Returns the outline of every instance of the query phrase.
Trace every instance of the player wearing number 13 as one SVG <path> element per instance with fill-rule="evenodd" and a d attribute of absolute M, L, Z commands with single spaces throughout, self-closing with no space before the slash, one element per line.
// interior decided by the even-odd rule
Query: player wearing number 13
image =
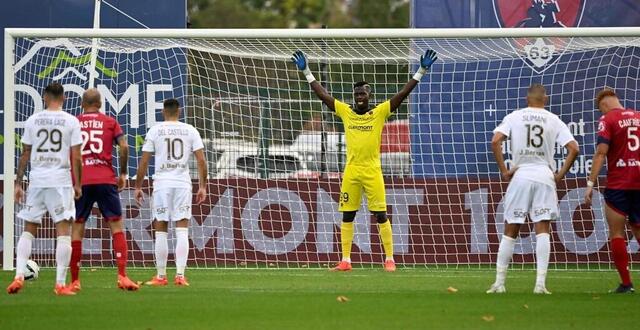
<path fill-rule="evenodd" d="M 558 204 L 556 184 L 566 175 L 579 153 L 579 147 L 566 124 L 556 115 L 544 109 L 548 99 L 544 85 L 534 84 L 529 87 L 527 95 L 528 107 L 511 113 L 504 118 L 502 122 L 494 131 L 492 142 L 492 150 L 503 178 L 510 181 L 504 199 L 504 218 L 506 222 L 497 257 L 496 281 L 486 293 L 500 293 L 505 292 L 506 273 L 520 229 L 527 216 L 534 224 L 536 235 L 536 267 L 537 273 L 534 294 L 549 294 L 545 284 L 550 252 L 550 222 L 558 217 Z M 554 156 L 556 143 L 568 149 L 568 154 L 562 168 L 556 173 Z M 502 147 L 503 142 L 507 137 L 511 137 L 512 169 L 508 170 L 505 164 Z"/>
<path fill-rule="evenodd" d="M 164 100 L 163 116 L 165 120 L 151 127 L 147 133 L 142 149 L 143 153 L 136 176 L 135 199 L 141 206 L 143 199 L 142 185 L 152 153 L 155 153 L 155 173 L 153 177 L 152 212 L 154 219 L 153 226 L 155 230 L 155 252 L 157 275 L 145 284 L 155 286 L 167 285 L 166 270 L 168 251 L 167 239 L 168 233 L 168 222 L 174 222 L 176 226 L 175 230 L 176 238 L 175 251 L 174 255 L 177 269 L 174 284 L 181 286 L 189 285 L 184 275 L 189 251 L 188 230 L 188 224 L 192 214 L 192 184 L 189 172 L 189 164 L 190 154 L 194 154 L 197 162 L 199 182 L 199 188 L 195 199 L 198 204 L 202 203 L 206 197 L 206 191 L 207 169 L 203 142 L 198 131 L 191 125 L 179 122 L 180 110 L 178 101 L 174 99 Z"/>

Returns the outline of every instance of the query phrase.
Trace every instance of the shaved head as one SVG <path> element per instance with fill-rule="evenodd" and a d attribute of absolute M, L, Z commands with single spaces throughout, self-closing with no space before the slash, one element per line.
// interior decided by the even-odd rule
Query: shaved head
<path fill-rule="evenodd" d="M 91 111 L 91 110 L 95 110 L 96 111 L 100 109 L 102 104 L 101 101 L 101 95 L 97 89 L 95 88 L 91 88 L 86 90 L 83 94 L 82 99 L 82 105 L 83 109 Z"/>
<path fill-rule="evenodd" d="M 544 108 L 548 98 L 545 87 L 541 84 L 536 83 L 531 85 L 528 89 L 527 93 L 527 97 L 528 105 L 532 107 Z"/>

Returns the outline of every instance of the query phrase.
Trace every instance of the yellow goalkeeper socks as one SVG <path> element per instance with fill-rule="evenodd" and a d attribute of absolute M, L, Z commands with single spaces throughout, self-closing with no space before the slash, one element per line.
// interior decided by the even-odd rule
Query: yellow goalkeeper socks
<path fill-rule="evenodd" d="M 342 258 L 343 261 L 350 261 L 350 257 L 352 245 L 354 234 L 354 226 L 353 222 L 342 222 L 341 227 L 341 236 Z"/>
<path fill-rule="evenodd" d="M 380 236 L 383 246 L 387 261 L 388 260 L 392 260 L 394 255 L 393 248 L 393 244 L 392 229 L 390 221 L 388 219 L 383 223 L 379 223 L 378 226 Z"/>

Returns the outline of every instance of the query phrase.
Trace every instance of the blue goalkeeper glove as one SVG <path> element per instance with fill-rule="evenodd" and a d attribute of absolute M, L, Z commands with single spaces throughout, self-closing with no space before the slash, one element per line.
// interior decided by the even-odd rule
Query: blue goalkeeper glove
<path fill-rule="evenodd" d="M 297 50 L 293 55 L 291 59 L 298 69 L 302 71 L 306 78 L 309 83 L 311 83 L 316 80 L 315 78 L 308 67 L 308 65 L 307 60 L 305 55 L 301 50 Z"/>
<path fill-rule="evenodd" d="M 435 51 L 434 51 L 430 49 L 426 51 L 424 55 L 421 55 L 420 60 L 420 67 L 416 73 L 414 74 L 413 79 L 420 81 L 423 75 L 429 70 L 431 66 L 438 58 Z"/>

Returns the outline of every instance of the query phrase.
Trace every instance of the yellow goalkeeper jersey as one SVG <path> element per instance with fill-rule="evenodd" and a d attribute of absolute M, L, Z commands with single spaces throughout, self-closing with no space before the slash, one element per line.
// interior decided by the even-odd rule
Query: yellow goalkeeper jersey
<path fill-rule="evenodd" d="M 386 120 L 392 113 L 390 107 L 390 101 L 385 101 L 366 113 L 361 115 L 355 113 L 348 104 L 336 100 L 334 104 L 336 115 L 341 118 L 344 125 L 346 139 L 347 159 L 347 166 L 352 165 L 366 167 L 381 167 L 380 153 L 382 129 Z"/>

